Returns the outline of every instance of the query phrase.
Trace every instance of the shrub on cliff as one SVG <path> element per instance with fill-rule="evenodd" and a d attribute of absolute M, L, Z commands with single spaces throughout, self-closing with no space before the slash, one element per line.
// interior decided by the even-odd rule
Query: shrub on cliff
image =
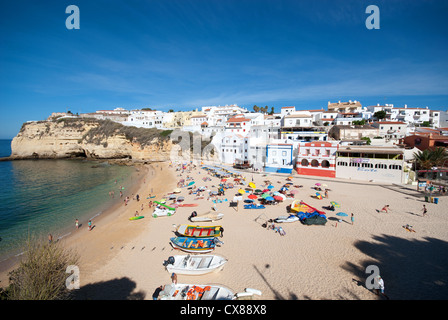
<path fill-rule="evenodd" d="M 66 280 L 70 275 L 66 272 L 68 265 L 76 265 L 78 261 L 78 254 L 63 248 L 60 243 L 56 242 L 48 243 L 42 240 L 28 239 L 24 249 L 24 257 L 17 268 L 10 273 L 10 284 L 3 293 L 3 297 L 9 300 L 54 300 L 69 299 L 70 293 L 66 286 Z"/>

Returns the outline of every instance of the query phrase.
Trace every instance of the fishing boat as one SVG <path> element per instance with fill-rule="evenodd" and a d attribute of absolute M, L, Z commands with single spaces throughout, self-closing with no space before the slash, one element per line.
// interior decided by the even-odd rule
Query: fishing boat
<path fill-rule="evenodd" d="M 222 285 L 214 285 L 186 284 L 173 283 L 163 286 L 163 291 L 160 291 L 157 300 L 232 300 L 245 299 L 248 297 L 252 297 L 254 294 L 261 295 L 261 291 L 255 289 L 247 288 L 246 287 L 245 292 L 237 293 L 236 294 L 230 289 Z"/>
<path fill-rule="evenodd" d="M 187 237 L 203 238 L 208 237 L 215 237 L 222 236 L 222 232 L 223 230 L 221 226 L 196 226 L 184 224 L 180 225 L 177 229 L 177 233 L 182 236 Z"/>
<path fill-rule="evenodd" d="M 187 275 L 201 275 L 222 270 L 225 264 L 228 260 L 222 256 L 216 255 L 177 255 L 173 256 L 170 256 L 163 264 L 169 273 L 173 273 Z"/>
<path fill-rule="evenodd" d="M 169 238 L 174 249 L 178 249 L 186 252 L 193 253 L 207 253 L 211 252 L 215 249 L 216 243 L 223 242 L 218 239 L 214 237 L 204 238 L 180 237 Z"/>
<path fill-rule="evenodd" d="M 209 212 L 198 214 L 195 212 L 192 213 L 188 219 L 193 222 L 209 222 L 219 220 L 223 218 L 224 214 L 213 211 L 209 211 Z"/>

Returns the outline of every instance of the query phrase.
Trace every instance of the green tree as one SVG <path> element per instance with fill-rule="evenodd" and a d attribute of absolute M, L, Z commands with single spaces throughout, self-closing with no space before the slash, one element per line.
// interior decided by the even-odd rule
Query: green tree
<path fill-rule="evenodd" d="M 351 123 L 354 125 L 365 125 L 366 122 L 365 119 L 361 119 L 363 120 L 356 120 Z"/>
<path fill-rule="evenodd" d="M 260 106 L 259 108 L 256 104 L 255 106 L 254 104 L 253 109 L 255 112 L 259 112 L 260 110 Z"/>
<path fill-rule="evenodd" d="M 380 111 L 375 112 L 373 116 L 377 119 L 380 120 L 385 119 L 386 117 L 386 112 L 384 110 L 380 110 Z"/>
<path fill-rule="evenodd" d="M 269 115 L 273 115 L 275 112 L 275 110 L 273 106 L 271 108 L 271 112 L 270 110 Z"/>
<path fill-rule="evenodd" d="M 416 170 L 420 169 L 427 170 L 431 169 L 433 167 L 437 167 L 443 165 L 445 161 L 448 161 L 448 154 L 445 148 L 440 147 L 433 149 L 428 149 L 424 150 L 414 153 L 415 162 L 416 166 Z"/>
<path fill-rule="evenodd" d="M 366 145 L 370 145 L 371 144 L 371 140 L 370 137 L 361 137 L 361 140 L 365 140 L 366 141 Z"/>

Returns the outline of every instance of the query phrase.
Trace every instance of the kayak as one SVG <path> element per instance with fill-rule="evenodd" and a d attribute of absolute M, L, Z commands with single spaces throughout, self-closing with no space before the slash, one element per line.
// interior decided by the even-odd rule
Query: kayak
<path fill-rule="evenodd" d="M 144 216 L 137 216 L 129 218 L 129 220 L 138 220 L 144 218 Z"/>
<path fill-rule="evenodd" d="M 196 203 L 192 203 L 194 204 L 178 204 L 179 207 L 195 207 L 199 205 Z"/>

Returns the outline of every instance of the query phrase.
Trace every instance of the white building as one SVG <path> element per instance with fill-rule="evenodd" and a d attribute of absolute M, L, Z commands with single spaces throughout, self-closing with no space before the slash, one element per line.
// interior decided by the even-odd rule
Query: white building
<path fill-rule="evenodd" d="M 303 112 L 297 112 L 286 115 L 283 118 L 282 126 L 285 127 L 309 127 L 313 126 L 313 116 L 307 111 Z"/>
<path fill-rule="evenodd" d="M 232 165 L 236 162 L 241 162 L 248 161 L 249 145 L 249 139 L 241 134 L 233 133 L 226 133 L 222 138 L 220 144 L 219 149 L 217 148 L 219 153 L 219 157 L 223 163 Z"/>
<path fill-rule="evenodd" d="M 288 173 L 292 173 L 293 167 L 293 145 L 291 144 L 273 143 L 275 144 L 270 144 L 266 145 L 266 161 L 264 170 L 267 172 Z"/>
<path fill-rule="evenodd" d="M 374 182 L 395 183 L 405 183 L 404 166 L 404 150 L 397 147 L 363 146 L 351 146 L 339 146 L 336 159 L 336 178 L 340 178 Z"/>
<path fill-rule="evenodd" d="M 162 129 L 164 121 L 164 112 L 156 110 L 131 110 L 130 115 L 128 115 L 127 121 L 123 124 L 131 126 L 147 128 L 153 128 Z"/>
<path fill-rule="evenodd" d="M 379 121 L 377 122 L 371 123 L 372 127 L 378 128 L 378 136 L 388 139 L 400 139 L 406 136 L 407 129 L 407 125 L 405 122 L 397 121 Z"/>

